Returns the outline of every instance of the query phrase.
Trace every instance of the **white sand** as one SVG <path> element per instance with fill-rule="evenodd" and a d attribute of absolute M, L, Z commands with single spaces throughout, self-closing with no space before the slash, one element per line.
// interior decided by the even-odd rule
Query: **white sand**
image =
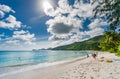
<path fill-rule="evenodd" d="M 97 61 L 102 57 L 104 57 L 104 60 L 109 59 L 113 60 L 114 59 L 120 59 L 118 56 L 117 58 L 114 54 L 106 53 L 101 53 L 103 52 L 99 53 L 97 58 L 96 60 L 90 57 L 83 60 L 79 59 L 73 60 L 69 62 L 62 64 L 49 67 L 41 70 L 42 69 L 37 69 L 33 70 L 20 73 L 16 74 L 3 77 L 0 78 L 1 79 L 120 79 L 120 62 L 113 61 L 112 63 L 109 63 L 105 61 L 101 62 Z"/>

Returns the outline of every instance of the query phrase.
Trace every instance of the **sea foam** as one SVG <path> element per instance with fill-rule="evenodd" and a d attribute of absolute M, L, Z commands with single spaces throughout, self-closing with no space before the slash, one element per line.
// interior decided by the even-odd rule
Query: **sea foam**
<path fill-rule="evenodd" d="M 65 61 L 61 61 L 48 63 L 42 63 L 38 64 L 25 67 L 23 67 L 17 70 L 15 70 L 11 72 L 0 74 L 0 77 L 2 77 L 15 74 L 20 73 L 27 71 L 33 70 L 36 69 L 40 68 L 38 69 L 43 68 L 56 65 L 66 63 L 64 62 L 69 62 L 67 60 Z"/>

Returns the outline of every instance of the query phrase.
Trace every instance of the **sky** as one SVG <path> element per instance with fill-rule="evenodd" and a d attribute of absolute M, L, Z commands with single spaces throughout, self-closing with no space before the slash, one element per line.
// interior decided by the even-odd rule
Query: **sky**
<path fill-rule="evenodd" d="M 104 20 L 99 17 L 95 18 L 94 19 L 94 14 L 93 10 L 97 4 L 98 3 L 91 5 L 92 0 L 0 0 L 0 50 L 26 50 L 37 49 L 53 47 L 69 44 L 76 42 L 82 41 L 99 35 L 102 35 L 105 30 L 107 29 L 108 23 Z"/>

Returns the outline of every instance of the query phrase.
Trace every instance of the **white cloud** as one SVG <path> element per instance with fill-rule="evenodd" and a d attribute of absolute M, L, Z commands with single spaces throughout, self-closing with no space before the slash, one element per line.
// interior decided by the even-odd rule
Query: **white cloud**
<path fill-rule="evenodd" d="M 80 21 L 78 18 L 70 17 L 71 16 L 67 17 L 60 15 L 58 16 L 57 16 L 53 19 L 48 20 L 46 23 L 49 27 L 48 27 L 47 31 L 48 29 L 48 33 L 49 31 L 52 35 L 50 38 L 50 39 L 63 38 L 61 39 L 66 38 L 70 35 L 72 34 L 70 33 L 77 32 L 80 30 L 78 29 L 83 27 L 81 27 L 82 25 L 81 19 Z M 54 37 L 56 38 L 53 38 Z"/>
<path fill-rule="evenodd" d="M 91 36 L 89 37 L 94 37 L 100 35 L 102 35 L 104 33 L 104 29 L 102 28 L 96 28 L 92 30 L 85 32 L 89 35 Z"/>
<path fill-rule="evenodd" d="M 10 37 L 5 37 L 5 39 L 1 39 L 0 37 L 1 42 L 0 40 L 0 46 L 2 46 L 2 48 L 0 48 L 2 50 L 6 49 L 4 50 L 8 49 L 6 50 L 30 50 L 31 49 L 32 51 L 32 47 L 33 49 L 36 45 L 36 39 L 34 34 L 32 34 L 28 31 L 20 30 L 22 31 L 14 31 L 12 36 Z M 3 34 L 0 35 L 1 37 L 5 35 Z M 2 42 L 3 40 L 4 42 L 5 43 Z"/>
<path fill-rule="evenodd" d="M 31 45 L 35 45 L 35 39 L 36 41 L 35 34 L 32 34 L 28 31 L 26 31 L 22 30 L 18 31 L 17 32 L 18 28 L 24 27 L 23 28 L 29 29 L 27 25 L 23 25 L 22 22 L 18 21 L 15 16 L 11 15 L 11 13 L 9 12 L 15 13 L 15 11 L 10 8 L 10 7 L 6 5 L 1 5 L 0 3 L 0 28 L 10 29 L 11 30 L 12 28 L 13 32 L 13 35 L 12 36 L 8 36 L 4 35 L 7 33 L 5 32 L 2 34 L 0 34 L 0 41 L 1 39 L 0 43 L 0 47 L 1 45 L 3 49 L 10 49 L 10 47 L 13 51 L 13 48 L 20 49 L 24 49 L 24 46 L 25 47 L 29 47 L 30 46 L 31 48 Z M 26 50 L 28 48 L 25 48 Z M 8 16 L 5 16 L 6 15 Z M 5 38 L 2 38 L 3 37 Z"/>
<path fill-rule="evenodd" d="M 103 21 L 100 19 L 96 19 L 88 25 L 90 29 L 93 29 L 103 27 L 108 25 L 108 23 Z"/>
<path fill-rule="evenodd" d="M 14 31 L 15 36 L 16 35 L 25 34 L 27 32 L 23 30 L 19 31 Z"/>
<path fill-rule="evenodd" d="M 70 6 L 67 0 L 59 0 L 58 3 L 58 10 L 57 8 L 58 12 L 63 13 L 70 13 L 72 10 L 73 9 L 72 6 Z"/>
<path fill-rule="evenodd" d="M 10 6 L 0 4 L 0 18 L 2 18 L 6 15 L 4 14 L 7 13 L 11 12 L 15 13 L 16 12 L 9 7 Z"/>
<path fill-rule="evenodd" d="M 18 40 L 9 40 L 5 42 L 8 44 L 12 44 L 13 46 L 16 45 L 20 45 L 20 41 Z"/>
<path fill-rule="evenodd" d="M 15 39 L 21 40 L 24 41 L 30 41 L 28 42 L 33 41 L 35 40 L 35 35 L 34 34 L 30 34 L 28 31 L 24 31 L 23 30 L 19 31 L 14 31 L 12 38 Z"/>
<path fill-rule="evenodd" d="M 32 44 L 34 43 L 30 44 L 26 43 L 26 44 L 16 42 L 18 41 L 16 40 L 12 41 L 8 42 L 10 43 L 0 43 L 0 50 L 30 50 L 34 49 L 47 48 L 52 47 L 52 46 L 51 42 L 47 41 L 43 41 L 35 42 L 38 44 Z M 12 44 L 12 42 L 13 42 L 13 43 Z"/>
<path fill-rule="evenodd" d="M 49 7 L 49 8 L 44 9 L 44 11 L 46 15 L 54 17 L 54 16 L 61 15 L 61 13 L 68 13 L 72 11 L 72 6 L 69 5 L 67 0 L 59 0 L 58 3 L 58 8 L 57 6 L 55 10 L 54 8 L 51 4 Z"/>
<path fill-rule="evenodd" d="M 45 11 L 46 15 L 51 16 L 55 16 L 55 12 L 53 7 L 49 7 L 51 8 L 45 9 Z"/>
<path fill-rule="evenodd" d="M 10 12 L 10 11 L 14 13 L 16 12 L 9 7 L 10 6 L 0 4 L 0 10 L 4 12 Z"/>
<path fill-rule="evenodd" d="M 55 16 L 54 9 L 49 3 L 49 7 L 44 9 L 45 14 L 49 16 L 54 16 L 54 14 Z"/>
<path fill-rule="evenodd" d="M 5 28 L 13 29 L 20 28 L 22 23 L 19 21 L 17 21 L 15 17 L 11 15 L 8 15 L 10 16 L 5 19 L 1 21 L 0 22 L 0 27 Z"/>
<path fill-rule="evenodd" d="M 92 5 L 89 3 L 83 3 L 81 0 L 81 2 L 77 0 L 75 0 L 75 1 L 74 5 L 69 5 L 69 4 L 68 0 L 59 0 L 58 3 L 58 7 L 55 9 L 52 7 L 46 10 L 48 11 L 45 11 L 45 14 L 53 17 L 63 14 L 68 14 L 73 17 L 77 15 L 77 16 L 85 18 L 89 17 L 93 17 L 94 15 L 93 10 L 96 5 Z"/>
<path fill-rule="evenodd" d="M 11 46 L 11 45 L 16 46 L 16 45 L 19 46 L 24 46 L 35 45 L 36 43 L 35 44 L 36 39 L 34 34 L 32 34 L 28 31 L 20 30 L 22 31 L 14 31 L 12 37 L 8 37 L 2 41 L 5 41 L 5 44 Z"/>
<path fill-rule="evenodd" d="M 0 11 L 0 18 L 3 18 L 5 14 L 3 13 L 5 12 Z"/>
<path fill-rule="evenodd" d="M 80 32 L 71 36 L 70 39 L 64 40 L 66 39 L 62 40 L 57 40 L 52 42 L 54 43 L 51 44 L 56 45 L 54 47 L 62 45 L 71 44 L 71 43 L 83 41 L 96 36 L 101 35 L 103 34 L 104 30 L 105 29 L 99 28 L 95 28 L 95 29 L 88 31 Z"/>
<path fill-rule="evenodd" d="M 80 0 L 75 0 L 75 3 L 73 5 L 69 5 L 69 4 L 68 0 L 59 0 L 58 3 L 58 7 L 56 9 L 52 10 L 51 9 L 52 13 L 50 11 L 49 16 L 52 16 L 53 18 L 48 20 L 46 23 L 48 25 L 48 29 L 47 29 L 48 31 L 51 35 L 49 39 L 49 40 L 53 40 L 53 44 L 60 45 L 69 44 L 71 43 L 80 41 L 85 40 L 91 38 L 95 36 L 102 35 L 104 31 L 104 26 L 107 26 L 108 25 L 106 21 L 105 23 L 102 19 L 99 18 L 95 19 L 93 19 L 94 14 L 93 9 L 95 8 L 96 4 L 92 5 L 91 4 L 91 0 L 90 1 L 90 3 L 84 3 L 82 0 L 78 1 Z M 85 23 L 86 19 L 87 19 L 91 20 L 90 24 L 87 25 L 88 29 L 88 30 L 81 31 L 80 29 L 86 29 L 83 23 Z M 54 16 L 53 14 L 54 12 Z"/>
<path fill-rule="evenodd" d="M 10 29 L 15 29 L 19 28 L 23 26 L 21 22 L 19 21 L 17 21 L 16 17 L 12 15 L 10 15 L 10 12 L 15 13 L 15 11 L 13 9 L 6 5 L 1 5 L 0 3 L 0 19 L 1 17 L 0 23 L 0 27 Z M 5 17 L 5 15 L 8 15 L 8 17 Z"/>
<path fill-rule="evenodd" d="M 73 10 L 72 14 L 78 15 L 79 17 L 88 18 L 89 17 L 90 18 L 94 16 L 93 10 L 95 6 L 96 5 L 92 5 L 89 3 L 83 3 L 81 0 L 81 2 L 77 0 L 76 0 L 74 5 L 73 5 L 75 9 Z"/>

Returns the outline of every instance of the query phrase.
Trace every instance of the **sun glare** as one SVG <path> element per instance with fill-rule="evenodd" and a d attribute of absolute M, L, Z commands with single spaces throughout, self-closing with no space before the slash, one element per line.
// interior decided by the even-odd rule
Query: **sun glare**
<path fill-rule="evenodd" d="M 52 6 L 48 1 L 44 1 L 43 3 L 43 7 L 44 11 L 45 11 L 52 8 Z"/>

